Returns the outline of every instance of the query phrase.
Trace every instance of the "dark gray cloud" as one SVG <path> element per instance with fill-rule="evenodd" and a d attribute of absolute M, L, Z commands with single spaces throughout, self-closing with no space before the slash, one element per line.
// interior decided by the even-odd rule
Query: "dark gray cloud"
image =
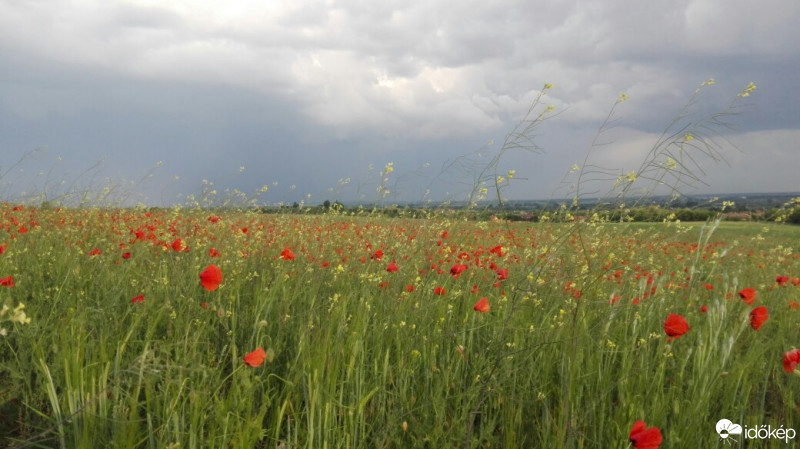
<path fill-rule="evenodd" d="M 64 172 L 65 179 L 105 158 L 99 178 L 140 180 L 161 160 L 154 178 L 141 187 L 150 202 L 168 201 L 200 191 L 203 179 L 217 182 L 219 187 L 251 192 L 270 185 L 264 201 L 320 201 L 333 195 L 352 200 L 366 197 L 384 163 L 394 162 L 397 186 L 390 199 L 420 199 L 429 188 L 433 197 L 459 197 L 472 181 L 469 169 L 438 176 L 443 164 L 481 148 L 491 138 L 498 144 L 548 82 L 554 85 L 542 99 L 557 115 L 536 130 L 543 155 L 511 154 L 500 168 L 517 170 L 517 181 L 507 192 L 512 197 L 547 197 L 572 164 L 580 162 L 602 122 L 622 91 L 631 97 L 615 111 L 616 127 L 603 135 L 609 142 L 594 156 L 622 171 L 633 170 L 701 82 L 714 78 L 692 110 L 699 116 L 725 107 L 752 80 L 759 88 L 730 116 L 732 127 L 718 130 L 738 148 L 724 148 L 731 165 L 708 164 L 706 191 L 800 190 L 792 174 L 800 169 L 796 141 L 800 134 L 800 89 L 793 77 L 800 67 L 799 2 L 782 0 L 765 5 L 743 0 L 682 0 L 671 2 L 643 2 L 631 0 L 560 2 L 496 1 L 344 2 L 110 2 L 0 1 L 0 152 L 6 168 L 28 150 L 48 145 L 48 155 L 24 164 L 31 172 Z M 20 184 L 30 192 L 38 181 L 17 170 L 1 179 L 7 196 Z"/>

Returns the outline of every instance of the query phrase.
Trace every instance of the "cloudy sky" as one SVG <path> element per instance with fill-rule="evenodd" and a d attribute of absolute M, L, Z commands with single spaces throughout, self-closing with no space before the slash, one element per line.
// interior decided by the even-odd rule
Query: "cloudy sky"
<path fill-rule="evenodd" d="M 589 166 L 602 166 L 606 178 L 637 170 L 703 81 L 713 78 L 670 132 L 676 145 L 652 161 L 656 166 L 686 153 L 685 168 L 701 178 L 681 187 L 685 193 L 800 191 L 800 137 L 800 3 L 796 0 L 609 0 L 243 1 L 0 0 L 0 196 L 43 193 L 50 199 L 70 190 L 113 188 L 116 194 L 158 205 L 181 202 L 190 194 L 200 195 L 207 179 L 220 192 L 237 189 L 251 196 L 266 184 L 259 202 L 376 201 L 380 173 L 389 161 L 395 165 L 386 182 L 387 200 L 465 199 L 481 172 L 540 94 L 533 116 L 544 115 L 531 134 L 540 152 L 508 151 L 497 165 L 497 173 L 517 172 L 503 193 L 511 199 L 565 197 L 579 173 L 567 174 L 573 164 L 581 165 L 590 148 Z M 704 147 L 676 144 L 708 114 L 727 110 L 726 126 L 698 128 L 693 144 L 711 137 L 716 161 L 696 151 Z M 630 98 L 614 107 L 613 121 L 596 141 L 595 135 L 622 92 Z M 748 97 L 736 97 L 752 81 L 758 87 Z M 597 178 L 586 169 L 582 180 Z M 601 189 L 587 184 L 583 193 Z"/>

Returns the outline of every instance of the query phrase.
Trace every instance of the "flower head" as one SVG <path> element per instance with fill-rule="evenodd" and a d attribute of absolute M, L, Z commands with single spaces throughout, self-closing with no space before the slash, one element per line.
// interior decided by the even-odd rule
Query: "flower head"
<path fill-rule="evenodd" d="M 456 264 L 451 267 L 450 272 L 453 277 L 459 277 L 462 273 L 468 269 L 468 266 L 464 264 Z"/>
<path fill-rule="evenodd" d="M 490 306 L 489 302 L 487 298 L 483 297 L 474 305 L 473 310 L 483 313 L 486 313 L 490 311 Z"/>
<path fill-rule="evenodd" d="M 763 324 L 767 321 L 768 317 L 768 312 L 766 307 L 762 306 L 753 309 L 750 313 L 750 325 L 754 330 L 758 331 Z"/>
<path fill-rule="evenodd" d="M 757 292 L 752 288 L 747 287 L 737 293 L 743 301 L 750 305 L 756 300 L 757 296 Z"/>
<path fill-rule="evenodd" d="M 294 260 L 296 256 L 295 255 L 289 248 L 288 245 L 280 254 L 280 258 L 284 260 Z"/>
<path fill-rule="evenodd" d="M 688 324 L 685 319 L 681 315 L 675 314 L 670 314 L 667 318 L 664 323 L 664 329 L 665 333 L 669 336 L 669 340 L 671 340 L 679 338 L 688 332 L 690 328 L 689 328 Z"/>
<path fill-rule="evenodd" d="M 188 252 L 189 248 L 187 244 L 180 238 L 176 238 L 171 244 L 171 247 L 173 251 L 178 252 Z"/>
<path fill-rule="evenodd" d="M 498 269 L 496 270 L 497 278 L 498 281 L 502 281 L 508 279 L 509 272 L 508 268 L 504 268 L 502 269 Z"/>
<path fill-rule="evenodd" d="M 16 322 L 20 324 L 27 324 L 31 322 L 31 318 L 27 316 L 24 310 L 25 306 L 23 303 L 19 303 L 11 312 L 10 318 L 7 319 L 12 322 Z M 0 316 L 4 315 L 11 308 L 4 305 L 0 312 Z"/>
<path fill-rule="evenodd" d="M 655 426 L 648 428 L 645 422 L 641 420 L 637 420 L 634 424 L 629 435 L 629 439 L 635 449 L 658 449 L 662 441 L 662 437 L 660 429 Z"/>
<path fill-rule="evenodd" d="M 245 355 L 243 359 L 245 364 L 252 367 L 257 367 L 261 365 L 265 361 L 266 357 L 266 353 L 262 347 L 258 347 L 257 349 Z"/>
<path fill-rule="evenodd" d="M 788 373 L 794 373 L 798 364 L 800 363 L 800 349 L 793 349 L 784 353 L 783 364 L 784 370 Z"/>
<path fill-rule="evenodd" d="M 207 267 L 199 276 L 201 281 L 202 286 L 208 291 L 212 291 L 216 290 L 223 280 L 222 272 L 218 267 L 212 264 Z"/>

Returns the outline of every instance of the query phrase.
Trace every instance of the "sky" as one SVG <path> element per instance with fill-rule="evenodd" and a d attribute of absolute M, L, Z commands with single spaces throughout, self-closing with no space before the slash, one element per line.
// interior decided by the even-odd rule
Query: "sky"
<path fill-rule="evenodd" d="M 85 195 L 158 205 L 245 197 L 260 204 L 343 202 L 463 201 L 485 180 L 503 176 L 500 192 L 508 200 L 603 195 L 617 177 L 634 173 L 636 188 L 654 192 L 644 172 L 685 194 L 800 191 L 800 82 L 800 3 L 795 0 L 668 0 L 595 0 L 255 1 L 0 0 L 0 197 L 6 200 L 55 200 Z M 529 111 L 538 121 L 528 130 L 524 147 L 501 150 L 507 136 Z M 757 88 L 740 97 L 751 81 Z M 718 122 L 702 121 L 719 112 Z"/>

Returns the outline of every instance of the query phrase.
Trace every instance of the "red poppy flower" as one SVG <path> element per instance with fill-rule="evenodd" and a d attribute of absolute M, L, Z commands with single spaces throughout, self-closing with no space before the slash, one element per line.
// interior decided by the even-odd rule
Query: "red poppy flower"
<path fill-rule="evenodd" d="M 800 364 L 800 349 L 794 349 L 784 353 L 783 363 L 784 369 L 787 373 L 794 373 L 798 364 Z"/>
<path fill-rule="evenodd" d="M 748 287 L 737 293 L 743 301 L 750 305 L 756 300 L 757 296 L 757 292 L 752 288 Z"/>
<path fill-rule="evenodd" d="M 440 286 L 436 286 L 433 291 L 434 294 L 437 295 L 442 295 L 446 294 L 446 290 L 444 287 Z"/>
<path fill-rule="evenodd" d="M 486 313 L 490 311 L 490 306 L 489 302 L 487 298 L 483 297 L 474 305 L 473 310 L 483 313 Z"/>
<path fill-rule="evenodd" d="M 220 256 L 220 252 L 216 249 L 212 247 L 212 248 L 209 249 L 208 253 L 210 257 L 215 258 Z"/>
<path fill-rule="evenodd" d="M 708 306 L 706 305 L 702 305 L 700 310 L 702 314 L 703 313 L 707 313 L 708 311 Z"/>
<path fill-rule="evenodd" d="M 508 268 L 503 268 L 505 269 L 500 269 L 496 270 L 497 276 L 498 281 L 502 281 L 507 279 L 509 274 Z"/>
<path fill-rule="evenodd" d="M 479 293 L 479 289 L 478 285 L 473 285 L 471 289 L 470 288 L 470 292 L 474 294 L 478 294 Z"/>
<path fill-rule="evenodd" d="M 0 245 L 0 255 L 4 254 L 6 250 L 6 246 L 4 245 Z"/>
<path fill-rule="evenodd" d="M 386 268 L 387 273 L 388 272 L 396 272 L 400 269 L 394 261 L 390 262 Z"/>
<path fill-rule="evenodd" d="M 380 261 L 382 258 L 384 254 L 383 250 L 379 249 L 373 253 L 371 257 L 373 259 Z"/>
<path fill-rule="evenodd" d="M 664 330 L 669 337 L 669 341 L 679 338 L 688 332 L 690 328 L 689 328 L 688 324 L 685 319 L 681 315 L 675 314 L 670 314 L 667 318 L 664 323 Z"/>
<path fill-rule="evenodd" d="M 208 291 L 213 291 L 217 289 L 219 285 L 223 280 L 222 272 L 217 266 L 213 265 L 209 265 L 199 276 L 200 277 L 202 286 Z"/>
<path fill-rule="evenodd" d="M 647 429 L 646 423 L 641 420 L 637 420 L 632 427 L 629 438 L 635 449 L 658 449 L 662 441 L 662 437 L 660 429 L 654 426 Z"/>
<path fill-rule="evenodd" d="M 713 285 L 711 284 L 704 284 L 705 289 L 711 291 L 714 289 Z"/>
<path fill-rule="evenodd" d="M 792 282 L 793 286 L 800 286 L 800 277 L 796 277 L 791 279 L 791 284 Z M 0 254 L 2 254 L 2 247 L 0 247 Z"/>
<path fill-rule="evenodd" d="M 130 259 L 131 257 L 131 253 L 129 252 L 124 252 L 121 257 L 124 259 Z"/>
<path fill-rule="evenodd" d="M 87 254 L 90 256 L 97 256 L 102 254 L 101 250 L 95 247 L 90 251 Z"/>
<path fill-rule="evenodd" d="M 284 260 L 294 260 L 296 256 L 295 255 L 289 248 L 290 247 L 286 247 L 280 254 L 280 258 Z"/>
<path fill-rule="evenodd" d="M 790 277 L 786 276 L 777 276 L 776 278 L 776 282 L 777 282 L 779 286 L 783 286 L 787 284 L 790 280 Z"/>
<path fill-rule="evenodd" d="M 15 285 L 12 276 L 8 276 L 4 278 L 0 278 L 0 286 L 9 287 L 14 287 Z"/>
<path fill-rule="evenodd" d="M 415 286 L 412 284 L 408 284 L 405 289 L 407 293 L 408 292 L 410 293 L 413 292 L 415 290 Z"/>
<path fill-rule="evenodd" d="M 258 347 L 257 349 L 245 355 L 243 359 L 245 364 L 252 367 L 256 367 L 260 366 L 264 362 L 266 358 L 266 354 L 262 347 Z"/>
<path fill-rule="evenodd" d="M 468 266 L 463 264 L 456 264 L 451 267 L 450 272 L 453 277 L 458 277 L 462 273 L 468 269 Z"/>
<path fill-rule="evenodd" d="M 768 319 L 768 312 L 766 307 L 762 306 L 753 309 L 750 313 L 750 324 L 753 329 L 757 331 Z"/>
<path fill-rule="evenodd" d="M 131 304 L 139 303 L 140 302 L 144 302 L 144 298 L 142 294 L 139 295 L 131 299 Z"/>
<path fill-rule="evenodd" d="M 501 257 L 503 256 L 502 249 L 503 249 L 501 245 L 499 245 L 490 249 L 489 253 L 495 254 L 499 257 Z"/>
<path fill-rule="evenodd" d="M 188 252 L 189 249 L 187 243 L 183 242 L 181 238 L 177 238 L 172 242 L 171 246 L 173 250 L 173 251 L 178 252 Z"/>

